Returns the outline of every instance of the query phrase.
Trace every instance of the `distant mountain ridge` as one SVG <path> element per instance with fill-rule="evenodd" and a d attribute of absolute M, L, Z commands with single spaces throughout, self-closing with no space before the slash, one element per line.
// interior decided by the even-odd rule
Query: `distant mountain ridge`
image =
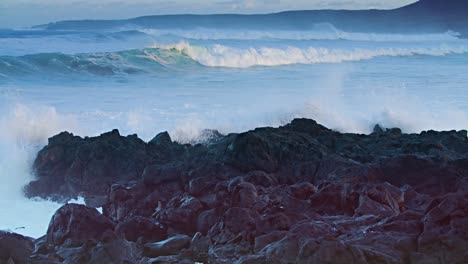
<path fill-rule="evenodd" d="M 378 31 L 390 33 L 438 32 L 455 31 L 468 35 L 468 0 L 423 0 L 400 8 L 389 10 L 313 10 L 287 11 L 278 13 L 250 15 L 228 14 L 204 15 L 162 15 L 146 16 L 122 20 L 88 20 L 62 21 L 34 27 L 55 30 L 81 30 L 112 29 L 125 27 L 165 29 L 171 28 L 188 29 L 200 27 L 205 28 L 239 28 L 262 29 L 299 30 L 311 29 L 316 23 L 330 23 L 342 30 L 363 32 Z"/>
<path fill-rule="evenodd" d="M 410 4 L 404 7 L 398 9 L 410 9 L 412 8 L 432 10 L 436 12 L 445 12 L 450 10 L 453 11 L 461 13 L 466 12 L 466 8 L 468 8 L 468 1 L 466 0 L 421 0 L 411 4 Z"/>

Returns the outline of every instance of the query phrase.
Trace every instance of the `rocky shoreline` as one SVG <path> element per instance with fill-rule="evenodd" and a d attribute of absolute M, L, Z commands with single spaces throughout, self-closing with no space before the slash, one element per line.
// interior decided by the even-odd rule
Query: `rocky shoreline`
<path fill-rule="evenodd" d="M 49 139 L 49 144 L 39 152 L 33 166 L 38 179 L 25 187 L 25 195 L 64 201 L 80 196 L 84 197 L 87 205 L 66 204 L 55 213 L 45 236 L 35 240 L 6 232 L 0 233 L 0 264 L 12 260 L 16 263 L 300 263 L 468 263 L 468 131 L 426 131 L 419 134 L 404 134 L 398 128 L 386 129 L 376 126 L 370 135 L 344 134 L 326 128 L 309 119 L 297 119 L 280 128 L 260 128 L 240 134 L 221 135 L 217 131 L 207 130 L 197 144 L 180 144 L 173 141 L 167 132 L 161 133 L 147 144 L 135 135 L 124 137 L 116 130 L 91 138 L 83 138 L 64 132 Z M 94 207 L 102 207 L 103 213 L 99 213 Z"/>

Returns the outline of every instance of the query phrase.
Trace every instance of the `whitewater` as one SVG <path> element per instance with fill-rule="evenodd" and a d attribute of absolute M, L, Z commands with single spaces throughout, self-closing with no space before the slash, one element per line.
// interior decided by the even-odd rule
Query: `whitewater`
<path fill-rule="evenodd" d="M 147 141 L 161 131 L 169 131 L 174 139 L 182 143 L 196 143 L 204 128 L 216 129 L 223 133 L 238 132 L 261 126 L 280 126 L 295 117 L 306 117 L 315 119 L 328 127 L 344 132 L 369 133 L 377 122 L 385 127 L 400 127 L 404 132 L 415 133 L 429 129 L 446 130 L 468 129 L 468 41 L 455 32 L 406 35 L 402 34 L 347 32 L 340 30 L 329 24 L 318 24 L 308 31 L 210 29 L 202 28 L 186 30 L 168 29 L 124 28 L 110 31 L 58 31 L 34 29 L 0 30 L 0 180 L 0 207 L 5 208 L 0 211 L 0 228 L 36 237 L 44 234 L 51 216 L 60 204 L 49 201 L 26 199 L 22 193 L 23 186 L 35 178 L 31 167 L 36 154 L 47 142 L 47 138 L 66 130 L 82 136 L 93 136 L 117 128 L 123 134 L 137 134 Z"/>

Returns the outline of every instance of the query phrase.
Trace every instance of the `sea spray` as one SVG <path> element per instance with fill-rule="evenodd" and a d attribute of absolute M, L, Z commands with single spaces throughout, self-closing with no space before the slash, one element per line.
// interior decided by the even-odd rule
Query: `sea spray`
<path fill-rule="evenodd" d="M 324 45 L 304 47 L 288 46 L 283 48 L 271 47 L 256 47 L 240 48 L 217 44 L 209 46 L 204 46 L 192 45 L 187 42 L 181 42 L 171 45 L 154 45 L 153 48 L 177 51 L 181 54 L 187 56 L 205 66 L 213 67 L 246 68 L 254 66 L 275 66 L 297 64 L 310 64 L 333 63 L 368 60 L 378 57 L 389 56 L 393 57 L 398 56 L 414 56 L 418 55 L 437 56 L 444 56 L 450 54 L 459 54 L 468 53 L 468 45 L 458 44 L 453 45 L 441 44 L 422 46 L 417 45 L 401 46 L 364 47 L 334 48 L 329 48 Z"/>
<path fill-rule="evenodd" d="M 31 170 L 31 166 L 37 152 L 43 145 L 47 144 L 47 138 L 63 129 L 75 127 L 73 123 L 69 117 L 58 115 L 54 108 L 46 107 L 37 107 L 33 108 L 20 104 L 14 105 L 5 105 L 1 107 L 3 111 L 0 117 L 0 178 L 1 182 L 0 189 L 0 230 L 8 230 L 36 238 L 44 235 L 51 217 L 55 211 L 61 205 L 50 201 L 40 200 L 36 199 L 30 200 L 25 197 L 23 193 L 23 186 L 35 178 Z"/>
<path fill-rule="evenodd" d="M 466 129 L 468 118 L 465 112 L 450 108 L 435 112 L 423 107 L 421 103 L 407 95 L 395 96 L 372 96 L 359 103 L 368 105 L 368 108 L 356 109 L 342 96 L 343 82 L 347 73 L 337 72 L 329 76 L 327 84 L 330 90 L 307 101 L 301 106 L 293 107 L 283 112 L 267 112 L 255 118 L 216 117 L 211 119 L 200 115 L 190 115 L 184 119 L 174 120 L 173 128 L 169 130 L 174 140 L 183 143 L 196 142 L 204 128 L 218 129 L 221 133 L 239 132 L 261 126 L 281 126 L 296 117 L 305 117 L 312 118 L 329 127 L 342 132 L 370 133 L 373 125 L 378 123 L 385 127 L 401 127 L 404 132 L 418 132 L 429 129 L 445 130 L 456 129 Z M 5 111 L 0 119 L 0 178 L 2 182 L 0 189 L 0 206 L 4 209 L 0 210 L 0 229 L 12 231 L 33 237 L 38 237 L 45 234 L 51 215 L 62 205 L 54 202 L 24 198 L 22 187 L 35 178 L 30 168 L 38 150 L 47 143 L 46 138 L 66 130 L 82 135 L 88 134 L 80 131 L 79 127 L 89 124 L 85 121 L 74 120 L 73 116 L 62 114 L 50 107 L 32 107 L 17 103 Z M 144 123 L 156 123 L 160 120 L 136 111 L 128 112 L 127 123 L 113 124 L 117 128 L 122 128 L 127 131 L 144 134 L 150 134 Z M 238 120 L 234 123 L 225 122 L 226 120 Z M 161 131 L 153 130 L 154 134 Z"/>

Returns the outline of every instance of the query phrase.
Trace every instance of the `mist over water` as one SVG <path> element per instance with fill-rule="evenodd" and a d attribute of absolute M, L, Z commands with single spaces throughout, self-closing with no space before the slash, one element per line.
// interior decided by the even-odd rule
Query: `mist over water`
<path fill-rule="evenodd" d="M 64 129 L 75 130 L 71 120 L 65 116 L 61 116 L 51 107 L 39 107 L 27 106 L 19 104 L 10 104 L 0 99 L 2 103 L 0 121 L 0 180 L 2 183 L 0 186 L 0 207 L 3 208 L 0 212 L 0 230 L 8 230 L 33 237 L 38 237 L 42 236 L 47 228 L 50 217 L 60 205 L 56 203 L 38 199 L 32 201 L 23 196 L 22 187 L 35 178 L 31 171 L 32 163 L 38 150 L 46 144 L 48 137 Z"/>
<path fill-rule="evenodd" d="M 31 166 L 37 153 L 47 142 L 47 138 L 66 130 L 82 136 L 94 136 L 117 127 L 123 135 L 136 133 L 145 140 L 149 140 L 159 132 L 167 130 L 175 140 L 183 143 L 196 141 L 204 128 L 217 129 L 222 133 L 240 132 L 262 126 L 280 126 L 297 117 L 312 118 L 330 128 L 344 132 L 369 133 L 377 122 L 385 127 L 400 127 L 405 132 L 418 132 L 429 129 L 447 130 L 468 128 L 468 81 L 465 77 L 468 70 L 468 41 L 459 37 L 455 32 L 412 35 L 344 32 L 329 25 L 318 25 L 314 30 L 302 31 L 217 30 L 213 29 L 175 30 L 125 29 L 118 31 L 93 32 L 36 30 L 32 31 L 0 31 L 0 157 L 0 206 L 10 209 L 0 211 L 0 228 L 36 237 L 43 235 L 52 214 L 61 205 L 52 202 L 27 200 L 22 193 L 22 187 L 34 178 Z"/>

